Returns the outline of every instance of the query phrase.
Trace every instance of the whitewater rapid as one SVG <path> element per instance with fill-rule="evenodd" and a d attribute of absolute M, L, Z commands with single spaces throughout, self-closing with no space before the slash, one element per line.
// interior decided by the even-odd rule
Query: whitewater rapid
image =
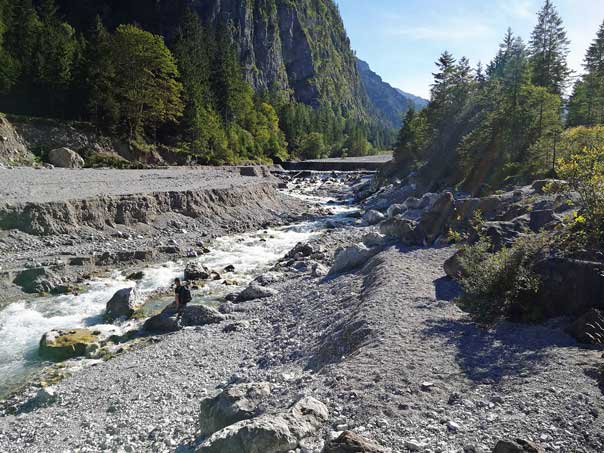
<path fill-rule="evenodd" d="M 111 276 L 86 282 L 87 291 L 81 294 L 43 297 L 11 304 L 0 311 L 0 397 L 25 380 L 44 365 L 38 355 L 38 345 L 43 334 L 53 329 L 101 326 L 107 301 L 120 289 L 136 286 L 140 292 L 150 294 L 169 287 L 176 277 L 182 277 L 187 259 L 144 268 L 144 278 L 137 283 L 127 280 L 123 272 L 115 272 Z M 327 219 L 262 230 L 250 233 L 222 237 L 214 240 L 210 246 L 210 252 L 196 259 L 210 269 L 219 272 L 223 278 L 236 282 L 237 286 L 225 286 L 222 280 L 209 282 L 198 291 L 194 292 L 194 303 L 218 303 L 228 292 L 234 292 L 248 284 L 251 280 L 271 267 L 299 242 L 307 241 L 320 234 Z M 332 199 L 316 197 L 305 194 L 293 195 L 320 204 L 333 203 Z M 336 217 L 343 218 L 352 208 L 342 205 L 332 207 Z M 227 273 L 223 270 L 232 265 L 236 269 L 233 273 Z"/>

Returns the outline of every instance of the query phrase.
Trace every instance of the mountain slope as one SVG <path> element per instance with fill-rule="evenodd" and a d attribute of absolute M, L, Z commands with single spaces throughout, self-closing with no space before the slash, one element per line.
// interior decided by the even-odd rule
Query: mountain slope
<path fill-rule="evenodd" d="M 403 116 L 411 107 L 418 108 L 415 97 L 399 90 L 384 82 L 380 76 L 371 70 L 369 64 L 364 61 L 357 58 L 357 67 L 367 94 L 372 104 L 374 112 L 387 124 L 392 128 L 400 128 L 402 124 L 402 120 Z"/>
<path fill-rule="evenodd" d="M 332 0 L 206 0 L 58 0 L 63 16 L 80 30 L 88 30 L 95 16 L 99 14 L 111 28 L 121 23 L 137 23 L 147 30 L 165 36 L 168 42 L 179 24 L 185 10 L 189 8 L 197 12 L 204 23 L 216 27 L 228 27 L 238 48 L 247 79 L 256 90 L 276 93 L 314 107 L 324 105 L 347 117 L 369 119 L 370 104 L 365 94 L 345 28 L 336 5 Z"/>
<path fill-rule="evenodd" d="M 427 107 L 429 103 L 429 101 L 428 100 L 423 98 L 404 91 L 397 88 L 395 88 L 399 93 L 409 100 L 414 104 L 416 110 L 421 110 Z"/>

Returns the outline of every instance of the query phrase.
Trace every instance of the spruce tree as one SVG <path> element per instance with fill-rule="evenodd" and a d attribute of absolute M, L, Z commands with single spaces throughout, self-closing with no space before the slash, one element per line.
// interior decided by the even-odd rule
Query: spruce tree
<path fill-rule="evenodd" d="M 569 76 L 570 72 L 567 62 L 570 42 L 567 37 L 563 22 L 551 0 L 545 0 L 545 4 L 538 14 L 538 22 L 532 33 L 530 43 L 530 59 L 532 70 L 532 80 L 535 85 L 543 87 L 555 94 L 562 94 Z"/>

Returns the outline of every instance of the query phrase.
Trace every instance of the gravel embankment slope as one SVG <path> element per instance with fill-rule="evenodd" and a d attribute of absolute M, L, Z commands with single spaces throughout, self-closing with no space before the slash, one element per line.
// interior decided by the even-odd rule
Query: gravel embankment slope
<path fill-rule="evenodd" d="M 397 451 L 490 451 L 500 438 L 521 438 L 533 440 L 552 451 L 598 452 L 604 449 L 603 421 L 604 401 L 593 372 L 602 353 L 580 347 L 555 324 L 543 326 L 501 325 L 492 330 L 483 330 L 469 321 L 450 300 L 456 289 L 444 276 L 441 263 L 453 253 L 452 248 L 404 250 L 391 246 L 375 257 L 361 270 L 322 280 L 298 274 L 275 285 L 280 294 L 266 301 L 245 303 L 234 317 L 250 321 L 250 328 L 226 334 L 221 325 L 181 331 L 157 343 L 83 371 L 57 385 L 58 402 L 48 407 L 0 420 L 0 451 L 29 452 L 74 451 L 187 451 L 195 437 L 197 409 L 201 398 L 227 382 L 249 382 L 268 381 L 277 383 L 269 409 L 281 410 L 304 394 L 312 395 L 329 405 L 331 420 L 324 433 L 351 428 Z M 321 240 L 330 249 L 360 237 L 361 229 L 330 233 Z"/>
<path fill-rule="evenodd" d="M 171 191 L 175 192 L 231 188 L 261 182 L 261 178 L 241 177 L 238 168 L 199 167 L 195 168 L 175 167 L 156 170 L 135 170 L 67 169 L 39 169 L 20 167 L 12 169 L 0 169 L 0 201 L 5 204 L 30 202 L 35 203 L 76 200 L 102 196 L 139 194 Z"/>

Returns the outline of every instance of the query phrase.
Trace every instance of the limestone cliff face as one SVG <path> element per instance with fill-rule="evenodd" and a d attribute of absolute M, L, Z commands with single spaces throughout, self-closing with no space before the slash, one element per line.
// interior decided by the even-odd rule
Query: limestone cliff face
<path fill-rule="evenodd" d="M 292 95 L 297 100 L 311 106 L 330 105 L 334 110 L 362 115 L 366 114 L 368 102 L 355 62 L 355 58 L 340 15 L 332 0 L 190 0 L 193 6 L 205 22 L 226 24 L 232 29 L 249 82 L 258 90 L 278 91 Z"/>
<path fill-rule="evenodd" d="M 95 16 L 99 14 L 110 28 L 123 23 L 135 23 L 152 32 L 164 35 L 169 42 L 172 33 L 177 28 L 185 10 L 191 8 L 197 12 L 205 24 L 225 25 L 229 28 L 238 47 L 248 80 L 256 90 L 265 90 L 279 93 L 312 106 L 327 105 L 337 112 L 354 117 L 369 118 L 371 107 L 360 78 L 353 52 L 337 7 L 333 0 L 85 0 L 56 0 L 64 17 L 79 30 L 87 30 Z"/>

